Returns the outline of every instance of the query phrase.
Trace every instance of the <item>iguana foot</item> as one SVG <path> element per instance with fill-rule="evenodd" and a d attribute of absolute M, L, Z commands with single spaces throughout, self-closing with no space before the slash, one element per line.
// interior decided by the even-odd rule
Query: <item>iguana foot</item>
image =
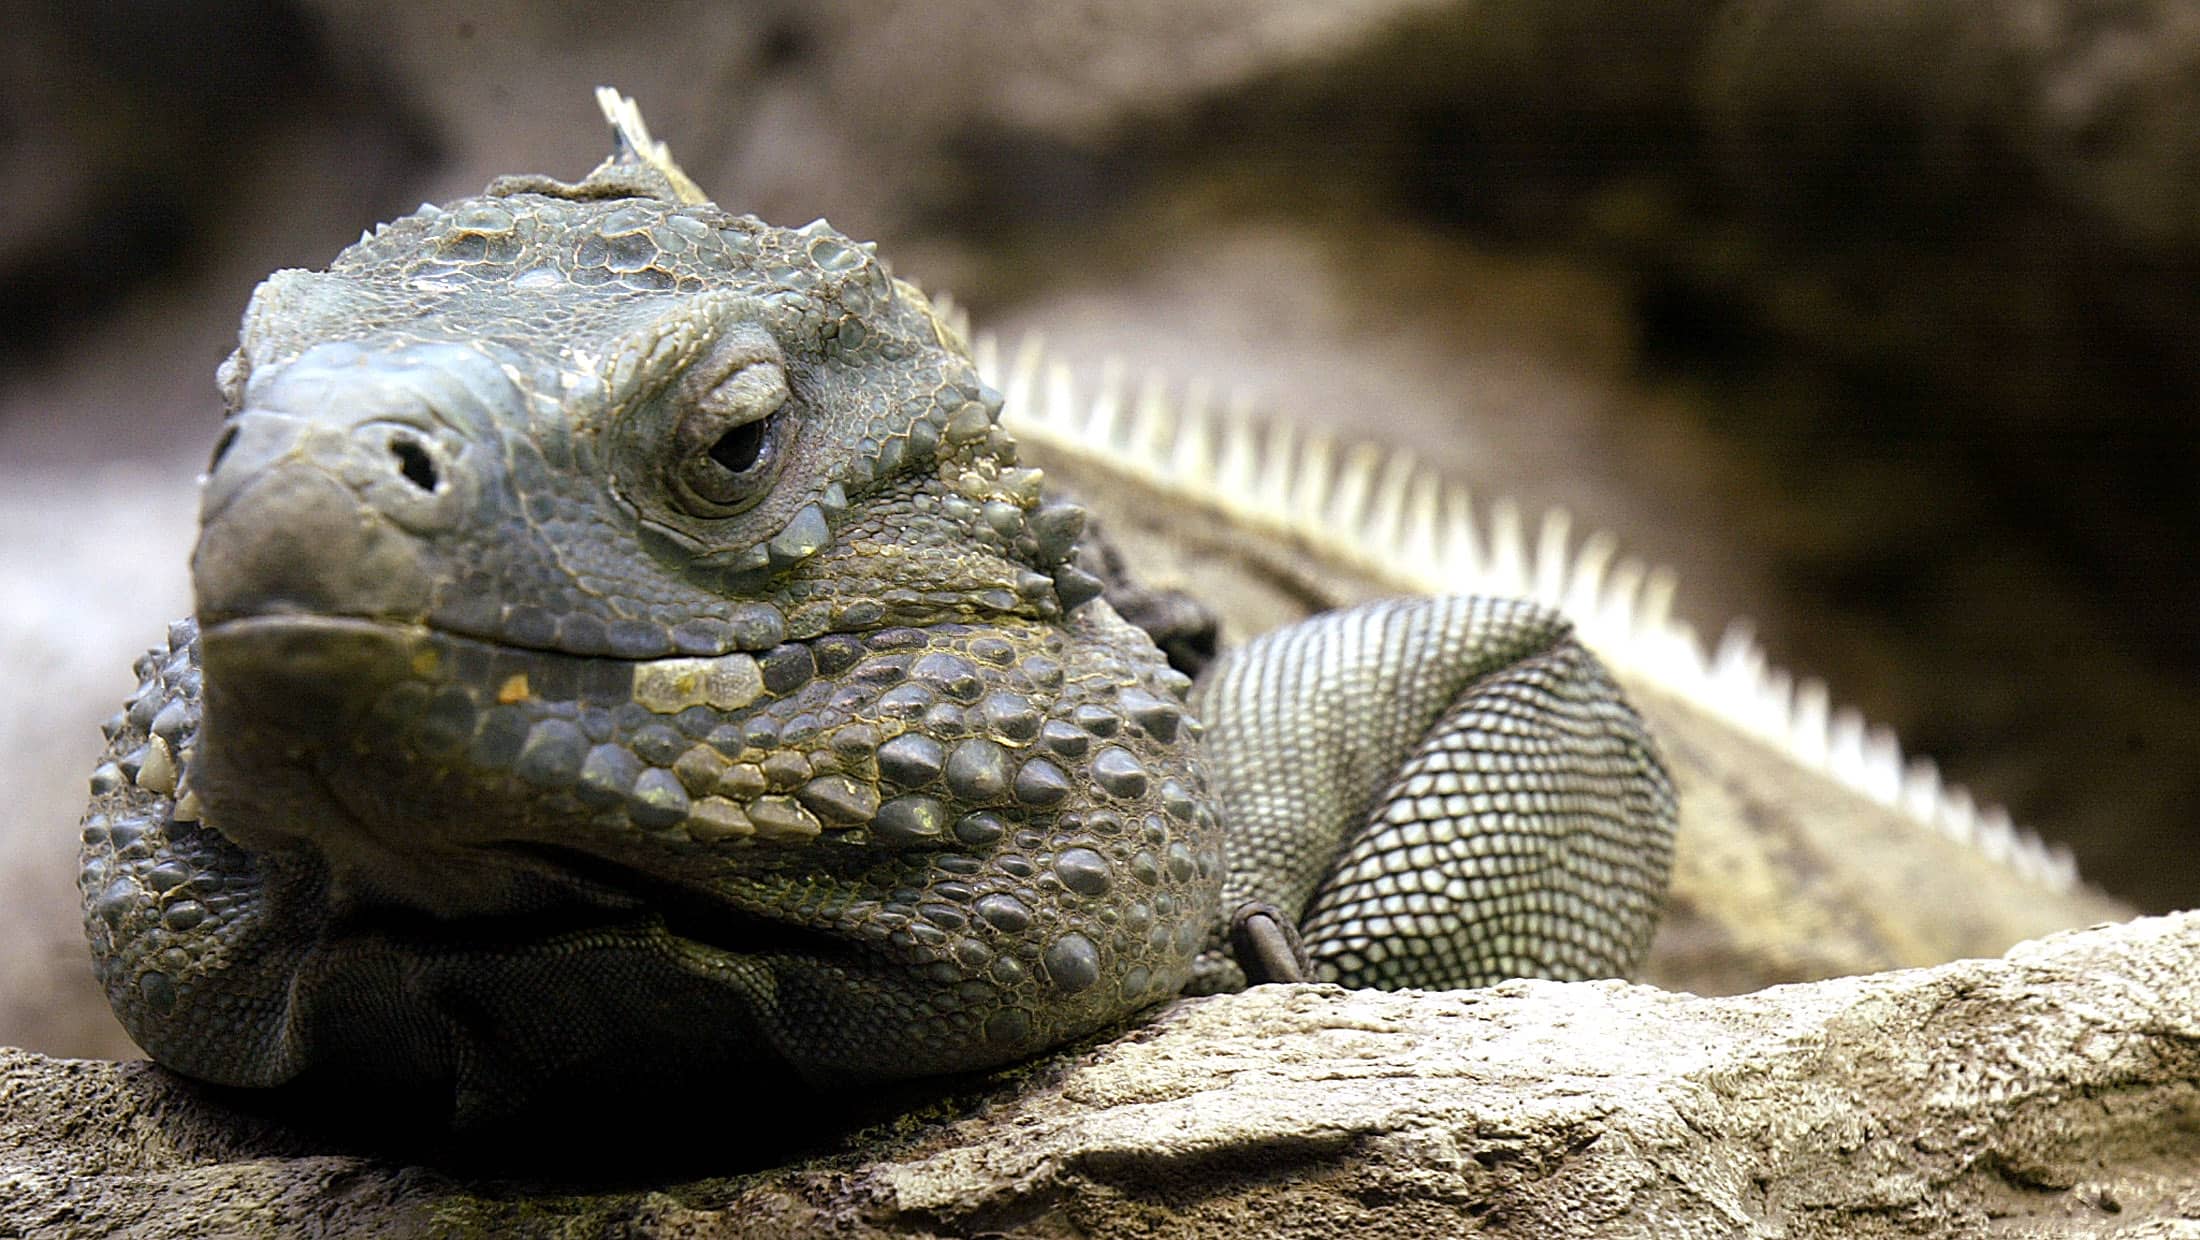
<path fill-rule="evenodd" d="M 1641 722 L 1562 617 L 1530 603 L 1500 599 L 1453 597 L 1386 601 L 1324 615 L 1228 651 L 1194 691 L 1193 705 L 1207 724 L 1208 771 L 1229 837 L 1223 908 L 1267 905 L 1302 935 L 1311 979 L 1382 988 L 1473 986 L 1525 975 L 1564 979 L 1624 975 L 1646 951 L 1667 883 L 1675 816 L 1674 791 Z M 1248 981 L 1258 981 L 1265 957 L 1236 947 L 1247 923 L 1242 912 L 1230 938 Z M 1202 961 L 1202 979 L 1226 989 L 1234 971 L 1218 950 Z"/>

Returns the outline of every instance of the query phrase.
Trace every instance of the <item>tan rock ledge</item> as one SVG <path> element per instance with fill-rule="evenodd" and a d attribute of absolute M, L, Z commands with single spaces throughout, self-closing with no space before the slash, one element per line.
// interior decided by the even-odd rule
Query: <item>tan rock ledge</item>
<path fill-rule="evenodd" d="M 1790 986 L 1715 1000 L 1621 984 L 1511 983 L 1488 991 L 1392 994 L 1290 986 L 1178 1003 L 1133 1032 L 978 1085 L 932 1118 L 865 1129 L 834 1154 L 763 1171 L 606 1191 L 485 1180 L 326 1150 L 277 1123 L 240 1114 L 149 1065 L 59 1060 L 0 1050 L 0 1235 L 465 1234 L 695 1236 L 729 1235 L 1366 1236 L 2200 1236 L 2200 914 L 2182 914 L 2052 936 L 1988 960 Z"/>

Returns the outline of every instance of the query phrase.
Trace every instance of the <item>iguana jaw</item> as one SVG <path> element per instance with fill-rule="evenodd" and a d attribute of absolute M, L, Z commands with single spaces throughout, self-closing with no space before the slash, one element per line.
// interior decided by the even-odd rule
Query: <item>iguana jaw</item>
<path fill-rule="evenodd" d="M 641 1045 L 667 1062 L 746 1061 L 788 1052 L 789 1030 L 844 1020 L 843 996 L 949 971 L 961 986 L 998 985 L 962 939 L 905 941 L 892 905 L 902 887 L 926 881 L 938 856 L 973 874 L 986 851 L 962 824 L 927 837 L 882 808 L 861 824 L 828 824 L 808 836 L 758 808 L 769 798 L 806 808 L 800 797 L 769 789 L 748 802 L 750 833 L 700 841 L 705 816 L 651 829 L 633 820 L 634 799 L 601 806 L 529 783 L 520 769 L 537 729 L 560 721 L 536 689 L 588 696 L 591 688 L 565 679 L 584 667 L 625 673 L 624 715 L 678 736 L 677 717 L 640 704 L 653 694 L 729 692 L 726 680 L 671 678 L 652 691 L 633 686 L 677 660 L 618 661 L 486 645 L 419 625 L 330 616 L 266 615 L 221 621 L 198 634 L 208 702 L 191 775 L 206 802 L 205 821 L 249 849 L 325 872 L 309 914 L 319 929 L 297 967 L 292 1023 L 334 1050 L 324 1059 L 412 1077 L 454 1074 L 458 1108 L 526 1095 L 538 1082 L 599 1073 L 605 1048 Z M 985 1033 L 903 1047 L 887 1057 L 799 1064 L 814 1079 L 868 1079 L 968 1067 L 1028 1054 L 1049 1033 L 1006 1015 Z M 1207 910 L 1204 871 L 1177 882 L 1172 869 L 1154 880 L 1169 898 L 1168 920 L 1139 927 L 1138 942 L 1169 928 L 1169 945 L 1137 973 L 1155 998 L 1179 985 Z M 393 1006 L 438 1027 L 452 1025 L 460 1050 L 354 1046 L 350 1039 Z M 813 682 L 829 696 L 852 685 L 881 683 L 862 669 L 906 664 L 886 693 L 929 685 L 922 661 L 881 640 L 834 679 Z M 450 721 L 432 703 L 471 684 L 490 687 L 470 732 L 447 735 L 442 756 L 400 751 Z M 786 906 L 785 885 L 813 872 L 840 875 L 847 898 L 818 911 Z M 579 1042 L 507 1037 L 539 1019 L 548 994 Z M 516 730 L 492 721 L 497 711 L 532 720 L 508 766 L 475 763 Z M 789 693 L 758 692 L 759 711 L 797 704 L 800 692 L 769 673 Z M 1100 1018 L 1073 1004 L 1066 1018 L 1084 1027 Z M 1117 743 L 1135 743 L 1128 720 L 1109 728 Z M 645 768 L 663 776 L 689 768 L 678 759 Z M 877 764 L 905 781 L 907 757 Z M 440 811 L 404 798 L 447 796 Z M 932 656 L 958 635 L 930 634 Z M 634 995 L 649 996 L 641 1018 L 629 1011 Z M 1095 981 L 1071 998 L 1102 995 Z M 1218 859 L 1186 852 L 1185 865 Z"/>
<path fill-rule="evenodd" d="M 490 642 L 417 623 L 352 616 L 275 613 L 206 621 L 201 630 L 207 717 L 197 748 L 193 783 L 224 832 L 248 847 L 311 845 L 375 868 L 405 858 L 442 857 L 515 841 L 545 841 L 600 851 L 627 848 L 670 854 L 663 863 L 696 866 L 713 857 L 737 864 L 740 853 L 849 843 L 859 823 L 821 817 L 760 773 L 734 770 L 722 753 L 743 753 L 751 713 L 800 691 L 814 675 L 796 664 L 816 658 L 808 647 L 784 647 L 776 654 L 620 660 Z M 440 888 L 433 872 L 406 878 Z M 820 789 L 802 799 L 823 806 L 828 798 Z"/>

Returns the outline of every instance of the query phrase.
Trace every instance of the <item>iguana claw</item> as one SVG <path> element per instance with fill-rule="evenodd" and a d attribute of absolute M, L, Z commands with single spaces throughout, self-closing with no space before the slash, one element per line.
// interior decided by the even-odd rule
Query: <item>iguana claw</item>
<path fill-rule="evenodd" d="M 1249 985 L 1304 982 L 1312 979 L 1312 966 L 1296 929 L 1277 908 L 1264 902 L 1247 902 L 1236 909 L 1231 918 L 1229 940 L 1231 952 Z"/>

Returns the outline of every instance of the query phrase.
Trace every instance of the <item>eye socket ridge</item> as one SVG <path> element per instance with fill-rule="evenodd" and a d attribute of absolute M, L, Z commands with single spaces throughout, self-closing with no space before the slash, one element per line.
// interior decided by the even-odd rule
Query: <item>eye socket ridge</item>
<path fill-rule="evenodd" d="M 736 368 L 690 400 L 679 415 L 674 436 L 671 488 L 681 507 L 700 517 L 728 517 L 754 504 L 768 492 L 778 472 L 787 420 L 780 414 L 792 396 L 783 367 L 773 360 L 757 360 Z"/>

